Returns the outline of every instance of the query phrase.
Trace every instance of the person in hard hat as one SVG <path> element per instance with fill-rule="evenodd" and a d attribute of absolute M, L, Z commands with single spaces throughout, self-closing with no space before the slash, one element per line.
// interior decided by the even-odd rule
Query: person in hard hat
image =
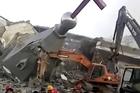
<path fill-rule="evenodd" d="M 47 89 L 47 93 L 52 93 L 53 87 L 52 85 L 48 85 Z"/>
<path fill-rule="evenodd" d="M 6 93 L 14 93 L 14 92 L 13 88 L 9 85 L 6 85 L 5 92 Z"/>
<path fill-rule="evenodd" d="M 48 85 L 47 89 L 47 93 L 59 93 L 56 88 L 55 89 L 52 85 Z"/>

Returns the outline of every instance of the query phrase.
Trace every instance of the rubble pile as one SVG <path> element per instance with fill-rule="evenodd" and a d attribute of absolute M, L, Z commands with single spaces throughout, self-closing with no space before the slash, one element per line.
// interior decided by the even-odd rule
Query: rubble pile
<path fill-rule="evenodd" d="M 61 90 L 65 91 L 63 90 L 67 91 L 71 91 L 69 90 L 71 89 L 74 87 L 74 83 L 79 80 L 85 76 L 85 71 L 86 71 L 83 66 L 82 66 L 79 64 L 75 62 L 73 62 L 70 60 L 64 60 L 55 68 L 54 68 L 51 74 L 50 79 L 50 83 L 54 84 L 58 89 L 58 90 L 63 91 Z"/>

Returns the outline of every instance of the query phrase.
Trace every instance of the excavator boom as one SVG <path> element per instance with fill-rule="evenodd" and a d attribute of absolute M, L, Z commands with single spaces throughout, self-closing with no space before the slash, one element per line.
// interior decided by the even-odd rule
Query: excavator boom
<path fill-rule="evenodd" d="M 125 6 L 123 6 L 119 11 L 118 16 L 117 23 L 116 21 L 116 26 L 113 39 L 115 41 L 115 45 L 113 53 L 112 60 L 118 57 L 116 56 L 119 54 L 119 50 L 120 48 L 123 35 L 125 26 L 127 26 L 127 27 L 135 40 L 139 48 L 140 48 L 140 27 L 136 20 L 132 17 L 128 11 L 127 11 Z M 130 66 L 132 67 L 125 67 L 124 70 L 123 76 L 121 82 L 121 86 L 119 87 L 120 89 L 119 88 L 119 93 L 140 93 L 139 88 L 140 87 L 136 85 L 140 85 L 140 80 L 139 76 L 140 70 L 139 65 L 138 67 L 134 66 Z M 114 65 L 117 63 L 113 63 Z"/>
<path fill-rule="evenodd" d="M 64 59 L 64 58 L 69 59 L 73 61 L 77 62 L 81 64 L 88 69 L 92 66 L 92 64 L 83 54 L 74 52 L 72 51 L 60 50 L 57 52 L 50 52 L 49 55 L 51 58 L 55 58 Z"/>
<path fill-rule="evenodd" d="M 134 38 L 136 42 L 140 49 L 140 27 L 136 20 L 132 17 L 124 5 L 119 11 L 118 15 L 118 19 L 117 20 L 114 34 L 113 41 L 115 41 L 115 44 L 116 52 L 118 52 L 121 45 L 121 43 L 124 31 L 125 26 L 127 26 L 127 27 Z"/>
<path fill-rule="evenodd" d="M 124 5 L 119 11 L 118 16 L 116 23 L 115 31 L 114 33 L 113 40 L 115 44 L 112 48 L 111 46 L 111 50 L 112 54 L 111 59 L 114 65 L 116 65 L 118 61 L 119 50 L 120 50 L 122 38 L 123 38 L 124 30 L 124 29 L 126 25 L 132 35 L 140 49 L 140 27 L 138 23 L 136 21 L 130 14 Z"/>

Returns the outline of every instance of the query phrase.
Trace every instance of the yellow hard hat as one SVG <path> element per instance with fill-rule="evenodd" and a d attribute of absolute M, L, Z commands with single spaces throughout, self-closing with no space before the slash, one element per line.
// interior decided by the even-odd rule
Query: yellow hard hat
<path fill-rule="evenodd" d="M 48 85 L 47 90 L 53 90 L 53 86 L 52 85 Z"/>

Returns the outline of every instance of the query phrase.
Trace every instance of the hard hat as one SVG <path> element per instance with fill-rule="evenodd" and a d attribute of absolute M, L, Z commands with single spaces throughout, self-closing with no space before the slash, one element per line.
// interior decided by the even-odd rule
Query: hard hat
<path fill-rule="evenodd" d="M 53 86 L 52 85 L 48 85 L 47 90 L 53 90 Z"/>

